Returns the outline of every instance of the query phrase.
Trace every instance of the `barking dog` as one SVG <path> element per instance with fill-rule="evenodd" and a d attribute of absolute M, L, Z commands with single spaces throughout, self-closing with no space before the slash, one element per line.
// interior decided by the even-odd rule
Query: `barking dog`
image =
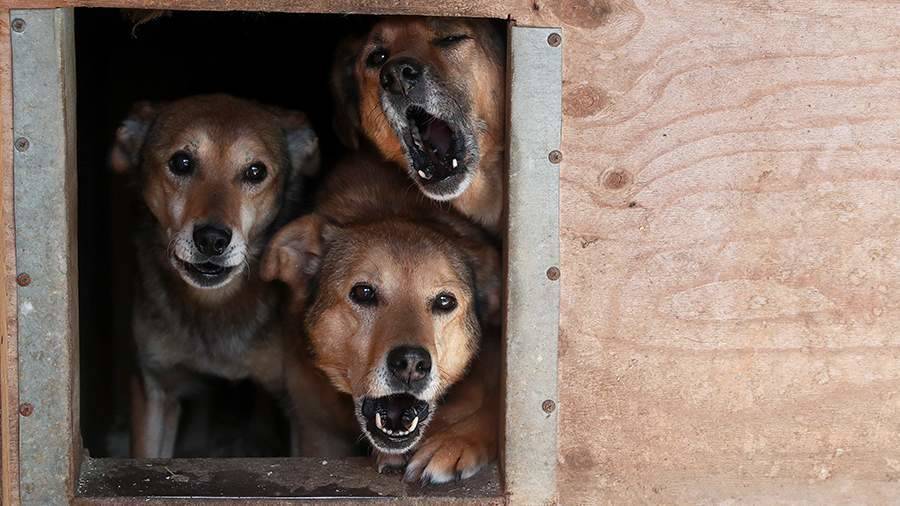
<path fill-rule="evenodd" d="M 133 390 L 132 455 L 139 458 L 172 457 L 180 411 L 179 398 L 196 387 L 195 377 L 199 373 L 234 379 L 253 377 L 269 389 L 278 391 L 282 380 L 281 340 L 275 316 L 278 297 L 273 287 L 259 279 L 257 260 L 276 225 L 294 214 L 304 178 L 318 168 L 318 141 L 303 114 L 270 108 L 223 95 L 193 97 L 166 104 L 139 103 L 117 131 L 110 159 L 114 170 L 132 173 L 145 205 L 144 222 L 135 234 L 139 268 L 133 323 L 141 376 L 139 386 Z"/>
<path fill-rule="evenodd" d="M 288 366 L 287 378 L 295 413 L 317 412 L 319 423 L 309 442 L 320 451 L 322 438 L 352 442 L 360 430 L 376 450 L 379 467 L 405 466 L 407 479 L 440 482 L 469 477 L 497 455 L 498 368 L 497 333 L 482 334 L 482 321 L 496 321 L 499 303 L 499 254 L 477 226 L 410 190 L 404 176 L 382 162 L 356 158 L 337 168 L 325 185 L 315 214 L 296 220 L 278 232 L 263 259 L 262 277 L 286 281 L 294 290 L 293 318 L 302 318 L 306 348 L 298 347 L 295 363 L 312 361 L 341 394 L 322 392 L 321 406 L 310 406 L 310 389 L 319 387 L 305 375 L 309 368 Z M 301 328 L 296 319 L 290 327 Z"/>
<path fill-rule="evenodd" d="M 339 136 L 351 147 L 358 147 L 360 132 L 388 159 L 405 167 L 409 175 L 424 194 L 435 200 L 452 202 L 454 208 L 496 233 L 502 215 L 505 180 L 503 174 L 504 146 L 505 49 L 501 33 L 487 20 L 396 17 L 384 19 L 375 25 L 364 39 L 347 41 L 339 48 L 332 76 L 332 89 L 342 115 L 334 120 Z"/>

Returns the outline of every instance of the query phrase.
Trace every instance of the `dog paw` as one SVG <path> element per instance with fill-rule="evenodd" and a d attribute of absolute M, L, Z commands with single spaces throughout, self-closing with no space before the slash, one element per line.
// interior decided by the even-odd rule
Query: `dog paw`
<path fill-rule="evenodd" d="M 375 461 L 376 459 L 376 467 L 379 473 L 386 474 L 402 471 L 406 465 L 406 457 L 401 454 L 391 454 L 379 452 L 376 452 Z"/>
<path fill-rule="evenodd" d="M 427 439 L 413 454 L 406 468 L 404 480 L 408 482 L 413 482 L 417 481 L 424 485 L 444 483 L 456 480 L 466 479 L 474 475 L 490 461 L 490 453 L 487 445 L 469 438 L 448 434 Z"/>

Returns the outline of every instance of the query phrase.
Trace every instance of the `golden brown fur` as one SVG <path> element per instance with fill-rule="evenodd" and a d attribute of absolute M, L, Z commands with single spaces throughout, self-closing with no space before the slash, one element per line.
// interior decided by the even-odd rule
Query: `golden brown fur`
<path fill-rule="evenodd" d="M 332 79 L 332 87 L 342 115 L 335 120 L 340 137 L 353 148 L 359 145 L 357 134 L 366 137 L 385 158 L 402 166 L 425 194 L 438 200 L 449 200 L 457 210 L 492 231 L 497 232 L 502 216 L 505 179 L 504 170 L 505 119 L 504 114 L 505 80 L 505 52 L 499 31 L 488 20 L 406 17 L 387 17 L 379 21 L 363 39 L 347 39 L 338 51 Z M 467 176 L 454 179 L 442 187 L 417 177 L 418 163 L 407 144 L 402 141 L 409 123 L 403 113 L 411 105 L 424 107 L 428 112 L 445 120 L 466 140 L 465 157 L 459 161 Z M 404 91 L 401 96 L 389 92 L 384 83 L 384 69 L 401 58 L 421 65 L 422 76 L 409 92 Z M 385 52 L 385 61 L 375 66 L 370 58 L 375 51 Z"/>
<path fill-rule="evenodd" d="M 135 229 L 138 268 L 132 321 L 141 375 L 133 384 L 132 453 L 135 457 L 172 457 L 180 411 L 180 398 L 196 390 L 202 373 L 232 379 L 252 377 L 272 391 L 281 390 L 282 343 L 277 321 L 278 290 L 258 277 L 258 259 L 275 226 L 293 215 L 304 177 L 318 167 L 317 139 L 302 114 L 267 107 L 223 95 L 189 97 L 169 104 L 138 103 L 118 130 L 110 158 L 113 169 L 131 174 L 142 197 L 141 223 Z M 251 167 L 261 177 L 247 178 Z"/>
<path fill-rule="evenodd" d="M 275 236 L 263 261 L 263 277 L 286 280 L 294 292 L 289 326 L 298 330 L 296 352 L 288 357 L 287 376 L 295 414 L 304 418 L 303 453 L 325 452 L 332 455 L 346 453 L 362 428 L 377 450 L 379 466 L 405 465 L 408 479 L 438 482 L 469 476 L 497 456 L 498 371 L 497 332 L 482 333 L 482 321 L 497 318 L 499 252 L 480 230 L 461 217 L 420 195 L 400 173 L 382 162 L 359 156 L 340 165 L 324 185 L 315 213 L 290 223 Z M 424 428 L 406 442 L 386 446 L 372 432 L 370 417 L 364 414 L 365 399 L 380 399 L 400 393 L 413 393 L 434 412 L 421 422 Z M 400 346 L 418 346 L 428 351 L 433 361 L 433 378 L 419 389 L 407 389 L 385 379 L 385 357 Z M 371 285 L 378 293 L 377 303 L 367 307 L 348 296 L 361 282 Z M 436 311 L 433 301 L 441 294 L 453 296 L 458 305 L 451 312 Z M 309 393 L 320 388 L 326 376 L 332 385 L 316 403 Z M 316 378 L 303 365 L 312 362 L 322 372 Z M 324 449 L 321 441 L 333 441 Z"/>

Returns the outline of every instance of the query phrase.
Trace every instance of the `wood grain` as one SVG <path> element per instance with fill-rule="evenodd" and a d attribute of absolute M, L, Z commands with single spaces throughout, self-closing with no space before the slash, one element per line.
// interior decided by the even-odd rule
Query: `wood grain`
<path fill-rule="evenodd" d="M 441 14 L 515 18 L 522 25 L 563 26 L 565 54 L 562 186 L 562 264 L 560 500 L 563 504 L 756 502 L 888 503 L 900 496 L 900 188 L 900 8 L 891 0 L 690 1 L 558 0 L 412 2 L 236 1 L 191 0 L 177 3 L 178 8 Z M 9 232 L 9 178 L 4 179 L 4 231 Z M 173 8 L 175 0 L 131 2 L 144 8 Z M 67 5 L 118 6 L 125 1 L 62 2 Z M 15 5 L 45 7 L 58 2 L 28 0 Z M 8 90 L 0 101 L 5 119 L 10 111 Z M 8 67 L 1 67 L 0 92 L 8 85 Z M 2 151 L 3 174 L 10 174 L 8 150 Z M 3 121 L 3 145 L 9 146 L 8 120 Z"/>
<path fill-rule="evenodd" d="M 608 502 L 707 503 L 738 499 L 750 502 L 888 502 L 900 495 L 900 436 L 900 175 L 900 10 L 895 2 L 608 2 L 565 1 L 546 4 L 544 22 L 565 24 L 566 46 L 562 206 L 563 252 L 561 500 L 573 504 Z"/>
<path fill-rule="evenodd" d="M 0 7 L 21 8 L 78 7 L 126 7 L 145 9 L 197 10 L 216 11 L 260 11 L 306 13 L 325 13 L 423 15 L 506 18 L 515 14 L 525 16 L 532 10 L 532 4 L 525 2 L 510 2 L 506 4 L 481 0 L 476 1 L 450 0 L 435 2 L 424 0 L 407 0 L 400 2 L 393 0 L 312 0 L 308 1 L 286 0 L 88 0 L 0 0 Z"/>
<path fill-rule="evenodd" d="M 13 286 L 15 275 L 15 249 L 13 209 L 12 147 L 13 143 L 12 120 L 11 59 L 9 21 L 9 11 L 0 8 L 0 147 L 0 197 L 3 201 L 0 205 L 0 232 L 4 246 L 0 250 L 0 265 L 3 269 L 3 274 L 0 278 L 0 319 L 0 504 L 12 505 L 18 503 L 18 419 L 17 340 L 15 320 L 16 308 L 16 295 Z"/>

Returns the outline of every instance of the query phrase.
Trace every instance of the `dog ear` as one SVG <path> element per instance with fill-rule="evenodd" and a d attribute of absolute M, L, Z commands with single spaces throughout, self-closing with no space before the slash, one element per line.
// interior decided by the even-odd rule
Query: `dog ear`
<path fill-rule="evenodd" d="M 279 123 L 285 136 L 290 164 L 294 174 L 313 176 L 318 172 L 320 164 L 320 154 L 319 141 L 306 115 L 302 112 L 272 107 L 268 107 L 278 118 Z"/>
<path fill-rule="evenodd" d="M 290 287 L 295 297 L 305 298 L 308 282 L 317 274 L 320 267 L 324 244 L 323 233 L 327 225 L 321 216 L 310 214 L 295 220 L 280 229 L 268 245 L 261 261 L 260 272 L 261 278 L 267 281 L 281 280 Z"/>
<path fill-rule="evenodd" d="M 470 267 L 474 275 L 476 303 L 481 320 L 483 324 L 490 324 L 499 325 L 501 317 L 501 288 L 502 264 L 499 250 L 495 246 L 488 244 L 471 245 L 466 248 Z"/>
<path fill-rule="evenodd" d="M 129 114 L 116 131 L 113 145 L 109 157 L 109 164 L 115 172 L 122 173 L 135 170 L 140 160 L 140 153 L 151 125 L 155 121 L 161 104 L 144 101 L 134 103 Z"/>
<path fill-rule="evenodd" d="M 355 73 L 356 62 L 365 40 L 358 36 L 352 36 L 343 40 L 337 47 L 331 73 L 330 84 L 335 106 L 333 117 L 333 127 L 340 141 L 347 147 L 353 150 L 358 150 L 360 143 L 360 116 L 359 105 L 360 95 L 358 82 Z"/>

